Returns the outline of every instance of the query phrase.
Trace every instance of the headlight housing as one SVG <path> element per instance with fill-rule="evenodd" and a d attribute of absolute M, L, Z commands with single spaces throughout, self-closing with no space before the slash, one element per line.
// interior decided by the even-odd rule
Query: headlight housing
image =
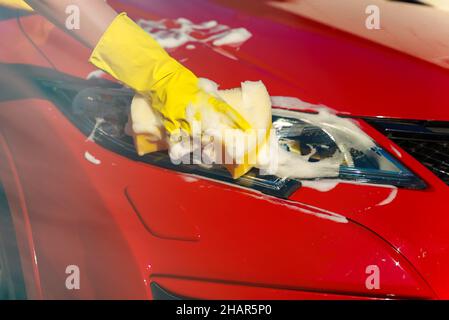
<path fill-rule="evenodd" d="M 140 157 L 135 151 L 132 138 L 125 133 L 133 92 L 117 84 L 100 79 L 63 82 L 40 78 L 39 82 L 47 96 L 87 137 L 95 130 L 94 137 L 95 142 L 112 151 L 134 160 L 143 162 L 185 173 L 193 174 L 259 191 L 278 197 L 287 198 L 301 186 L 301 179 L 279 177 L 271 175 L 261 175 L 258 169 L 254 169 L 238 180 L 233 180 L 225 168 L 220 166 L 204 167 L 200 165 L 186 164 L 174 165 L 166 152 L 158 152 Z M 364 142 L 348 139 L 344 129 L 333 123 L 328 127 L 319 122 L 311 121 L 312 115 L 305 113 L 273 109 L 273 125 L 278 134 L 280 147 L 299 156 L 306 156 L 311 163 L 332 157 L 337 153 L 342 156 L 338 176 L 333 178 L 368 183 L 390 185 L 413 189 L 421 189 L 426 187 L 425 183 L 387 152 L 372 142 L 369 148 L 362 148 L 370 138 L 365 135 Z M 319 177 L 309 177 L 307 179 L 326 178 L 324 175 Z"/>
<path fill-rule="evenodd" d="M 309 162 L 317 162 L 336 157 L 341 159 L 339 168 L 338 179 L 367 183 L 390 185 L 412 189 L 422 189 L 426 187 L 425 183 L 384 149 L 377 145 L 349 119 L 332 119 L 333 115 L 323 118 L 309 113 L 278 110 L 273 110 L 273 126 L 278 134 L 280 146 L 288 151 L 296 153 L 301 156 L 307 156 Z"/>

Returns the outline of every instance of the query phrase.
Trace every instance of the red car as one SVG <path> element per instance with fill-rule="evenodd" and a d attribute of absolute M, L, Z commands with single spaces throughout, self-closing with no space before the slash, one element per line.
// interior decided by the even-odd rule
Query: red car
<path fill-rule="evenodd" d="M 137 156 L 131 138 L 125 134 L 132 92 L 104 76 L 87 62 L 90 51 L 37 15 L 0 7 L 0 291 L 2 298 L 29 299 L 380 299 L 396 298 L 449 299 L 449 213 L 447 204 L 449 176 L 449 54 L 443 26 L 448 13 L 436 6 L 378 0 L 368 1 L 380 7 L 381 26 L 370 31 L 364 21 L 371 13 L 361 1 L 292 1 L 178 0 L 164 1 L 110 0 L 112 7 L 126 12 L 148 30 L 160 33 L 161 38 L 176 36 L 179 25 L 187 20 L 197 26 L 185 43 L 168 49 L 171 54 L 200 76 L 218 81 L 224 89 L 236 87 L 244 80 L 262 80 L 273 98 L 273 117 L 283 148 L 309 156 L 309 163 L 317 163 L 338 153 L 345 156 L 337 178 L 288 179 L 262 175 L 256 170 L 234 182 L 223 168 L 173 164 L 165 151 L 141 157 Z M 376 143 L 368 151 L 357 148 L 358 140 L 333 135 L 324 123 L 302 121 L 316 113 L 318 103 L 337 113 L 327 125 L 342 133 L 350 123 Z M 246 39 L 238 45 L 213 43 L 211 36 L 237 29 L 246 30 Z M 427 25 L 427 39 L 401 18 L 405 13 L 417 15 L 410 23 Z"/>

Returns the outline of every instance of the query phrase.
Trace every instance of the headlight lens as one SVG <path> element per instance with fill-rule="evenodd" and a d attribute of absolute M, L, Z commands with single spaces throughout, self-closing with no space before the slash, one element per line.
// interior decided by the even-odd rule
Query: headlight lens
<path fill-rule="evenodd" d="M 415 189 L 421 189 L 426 187 L 425 183 L 386 151 L 377 145 L 364 133 L 352 132 L 345 123 L 330 123 L 325 121 L 321 122 L 314 120 L 314 115 L 304 113 L 280 111 L 274 110 L 273 125 L 278 134 L 280 146 L 291 153 L 295 153 L 302 157 L 307 156 L 310 163 L 318 162 L 328 159 L 336 158 L 340 162 L 338 178 L 344 180 L 350 180 L 365 183 L 382 184 Z"/>

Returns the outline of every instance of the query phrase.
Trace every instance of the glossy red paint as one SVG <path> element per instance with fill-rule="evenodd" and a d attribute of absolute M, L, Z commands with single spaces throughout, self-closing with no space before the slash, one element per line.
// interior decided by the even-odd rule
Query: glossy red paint
<path fill-rule="evenodd" d="M 151 298 L 150 282 L 155 281 L 167 289 L 182 296 L 201 298 L 319 299 L 362 298 L 449 298 L 449 277 L 445 274 L 449 266 L 448 218 L 445 207 L 447 186 L 409 155 L 361 120 L 360 125 L 372 137 L 428 183 L 429 189 L 421 191 L 399 189 L 392 202 L 380 206 L 393 190 L 387 187 L 341 183 L 325 193 L 305 186 L 301 188 L 286 201 L 198 177 L 192 177 L 127 159 L 87 140 L 54 105 L 31 94 L 30 99 L 0 102 L 0 178 L 7 192 L 14 218 L 29 298 Z M 255 7 L 234 1 L 179 0 L 151 2 L 129 1 L 110 1 L 118 10 L 126 10 L 134 18 L 186 17 L 198 23 L 213 19 L 232 26 L 248 28 L 255 36 L 238 51 L 225 48 L 240 60 L 233 60 L 202 46 L 193 51 L 180 49 L 171 53 L 200 75 L 218 81 L 225 87 L 233 87 L 243 80 L 263 80 L 272 95 L 295 96 L 307 101 L 323 103 L 340 112 L 362 115 L 448 120 L 449 113 L 439 106 L 449 99 L 440 93 L 449 86 L 447 71 L 397 52 L 292 15 L 270 10 L 268 15 L 264 2 Z M 94 69 L 86 62 L 89 51 L 54 28 L 39 47 L 60 71 L 84 78 Z M 22 63 L 49 67 L 47 63 L 22 34 L 15 20 L 0 21 L 6 39 L 0 43 L 0 62 L 5 63 Z M 65 267 L 72 264 L 79 265 L 82 274 L 81 291 L 68 291 L 65 287 Z M 381 289 L 369 290 L 365 287 L 366 267 L 377 264 L 381 271 Z M 35 27 L 43 22 L 39 16 L 21 18 L 24 29 L 33 37 L 42 36 Z M 27 79 L 13 79 L 19 88 L 32 88 Z M 97 166 L 85 159 L 86 151 L 102 162 Z M 336 220 L 335 213 L 345 218 Z"/>
<path fill-rule="evenodd" d="M 341 295 L 316 292 L 309 292 L 287 289 L 283 289 L 259 286 L 248 286 L 226 282 L 214 282 L 198 280 L 173 278 L 171 277 L 153 277 L 153 280 L 171 292 L 176 292 L 183 297 L 196 296 L 201 299 L 252 300 L 341 300 L 361 300 L 360 296 Z M 374 300 L 379 298 L 369 297 L 362 298 Z"/>
<path fill-rule="evenodd" d="M 33 237 L 41 280 L 45 283 L 43 298 L 72 297 L 64 287 L 65 265 L 78 264 L 85 275 L 88 288 L 77 293 L 83 297 L 108 296 L 132 297 L 139 292 L 137 284 L 144 285 L 144 281 L 154 275 L 175 275 L 179 277 L 220 280 L 252 286 L 273 286 L 287 289 L 367 296 L 373 294 L 365 288 L 366 267 L 373 264 L 381 266 L 383 280 L 381 289 L 376 292 L 375 296 L 430 297 L 432 292 L 403 257 L 374 233 L 352 222 L 336 222 L 322 210 L 300 202 L 282 200 L 202 179 L 192 181 L 181 174 L 130 161 L 87 141 L 58 110 L 47 102 L 30 100 L 3 104 L 1 110 L 2 132 L 22 184 L 33 231 Z M 160 215 L 181 215 L 188 212 L 200 235 L 200 241 L 176 241 L 150 232 L 144 227 L 125 193 L 130 184 L 146 196 L 146 200 L 157 208 Z M 98 167 L 83 158 L 86 151 L 102 161 Z M 67 141 L 61 145 L 60 136 L 66 137 Z"/>

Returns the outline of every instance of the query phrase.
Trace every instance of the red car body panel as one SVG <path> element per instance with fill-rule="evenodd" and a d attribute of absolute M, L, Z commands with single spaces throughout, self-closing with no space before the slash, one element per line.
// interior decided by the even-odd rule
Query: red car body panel
<path fill-rule="evenodd" d="M 131 298 L 146 299 L 152 297 L 150 283 L 154 281 L 170 291 L 186 297 L 243 299 L 250 298 L 308 299 L 367 298 L 449 298 L 449 277 L 445 274 L 449 267 L 449 218 L 446 214 L 447 186 L 406 152 L 361 120 L 360 125 L 378 144 L 395 155 L 429 185 L 425 191 L 398 189 L 394 201 L 380 206 L 394 189 L 379 186 L 341 183 L 327 193 L 302 186 L 287 201 L 199 177 L 193 177 L 128 159 L 91 142 L 51 103 L 39 98 L 39 92 L 26 80 L 12 76 L 6 79 L 27 93 L 27 99 L 0 102 L 0 177 L 7 194 L 15 224 L 28 296 L 32 298 Z M 132 18 L 152 19 L 186 17 L 197 23 L 214 19 L 231 26 L 244 26 L 255 36 L 239 50 L 225 48 L 239 59 L 234 60 L 200 46 L 194 51 L 180 49 L 170 53 L 200 75 L 220 82 L 223 88 L 236 87 L 243 80 L 263 80 L 271 95 L 294 96 L 306 101 L 325 104 L 342 114 L 449 121 L 449 112 L 440 106 L 448 104 L 448 71 L 404 54 L 302 18 L 267 7 L 265 2 L 206 1 L 129 1 L 108 1 L 118 10 L 127 11 Z M 84 79 L 94 68 L 86 62 L 90 52 L 56 28 L 47 35 L 44 18 L 31 16 L 21 18 L 22 26 L 59 71 Z M 0 21 L 4 35 L 0 47 L 1 64 L 17 63 L 48 67 L 48 63 L 22 34 L 16 19 Z M 66 268 L 76 264 L 81 270 L 81 290 L 70 291 L 65 288 Z M 381 271 L 381 289 L 369 290 L 365 285 L 369 265 L 378 265 Z M 86 151 L 102 161 L 99 166 L 85 160 Z M 347 223 L 332 220 L 333 213 L 346 217 Z"/>

